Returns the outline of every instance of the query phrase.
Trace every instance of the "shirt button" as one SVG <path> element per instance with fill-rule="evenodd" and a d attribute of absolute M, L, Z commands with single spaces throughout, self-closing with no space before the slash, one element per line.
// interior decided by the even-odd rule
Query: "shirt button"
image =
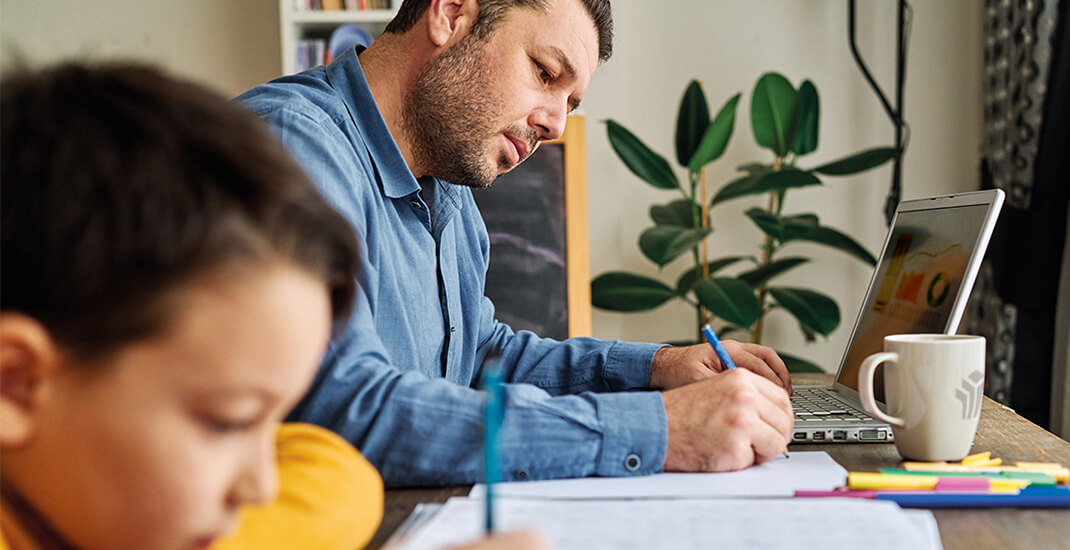
<path fill-rule="evenodd" d="M 414 208 L 418 209 L 422 209 L 422 205 L 419 201 L 414 199 L 409 201 L 409 205 Z"/>
<path fill-rule="evenodd" d="M 641 459 L 638 455 L 633 453 L 628 455 L 625 459 L 624 464 L 626 471 L 633 472 L 637 470 L 641 467 L 642 463 Z"/>
<path fill-rule="evenodd" d="M 451 325 L 450 330 L 451 333 L 456 331 L 456 327 Z"/>
<path fill-rule="evenodd" d="M 519 469 L 514 472 L 514 475 L 518 481 L 519 480 L 523 481 L 528 479 L 529 473 L 526 469 Z"/>

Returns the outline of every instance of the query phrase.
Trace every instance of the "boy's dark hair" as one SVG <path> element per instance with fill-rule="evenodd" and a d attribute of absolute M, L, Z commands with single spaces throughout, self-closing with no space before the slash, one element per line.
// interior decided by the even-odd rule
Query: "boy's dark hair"
<path fill-rule="evenodd" d="M 123 345 L 160 332 L 173 312 L 172 295 L 195 278 L 221 268 L 284 260 L 322 279 L 328 289 L 335 326 L 347 319 L 354 296 L 358 256 L 352 227 L 325 202 L 271 131 L 253 114 L 200 86 L 173 78 L 150 66 L 126 63 L 98 64 L 67 63 L 40 71 L 22 70 L 4 77 L 0 92 L 0 227 L 3 257 L 0 284 L 0 307 L 7 312 L 20 312 L 41 321 L 60 345 L 81 359 L 99 358 Z"/>
<path fill-rule="evenodd" d="M 547 10 L 549 0 L 477 0 L 481 9 L 471 32 L 478 38 L 486 38 L 510 10 L 521 8 Z M 577 0 L 582 3 L 597 30 L 599 42 L 599 61 L 607 61 L 613 54 L 613 26 L 610 0 Z M 430 0 L 404 0 L 395 16 L 386 27 L 384 32 L 398 34 L 406 32 L 412 28 L 426 12 L 430 4 Z"/>

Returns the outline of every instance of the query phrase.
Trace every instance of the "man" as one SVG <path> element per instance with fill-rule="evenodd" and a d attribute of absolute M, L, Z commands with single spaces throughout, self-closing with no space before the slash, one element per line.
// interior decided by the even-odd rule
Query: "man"
<path fill-rule="evenodd" d="M 611 18 L 608 0 L 406 0 L 385 34 L 364 51 L 349 51 L 331 65 L 256 87 L 239 99 L 267 119 L 330 201 L 351 221 L 365 247 L 357 309 L 346 332 L 335 338 L 312 389 L 292 417 L 330 427 L 355 444 L 378 467 L 388 486 L 468 483 L 480 479 L 481 394 L 474 389 L 484 359 L 498 355 L 507 383 L 503 435 L 503 474 L 508 479 L 637 475 L 659 472 L 733 470 L 770 459 L 784 451 L 792 425 L 788 376 L 782 361 L 767 347 L 728 341 L 725 345 L 741 369 L 725 373 L 709 346 L 673 347 L 579 338 L 556 342 L 496 322 L 493 305 L 483 294 L 490 244 L 469 187 L 484 187 L 526 158 L 539 143 L 562 134 L 567 113 L 578 105 L 598 63 L 612 55 Z"/>

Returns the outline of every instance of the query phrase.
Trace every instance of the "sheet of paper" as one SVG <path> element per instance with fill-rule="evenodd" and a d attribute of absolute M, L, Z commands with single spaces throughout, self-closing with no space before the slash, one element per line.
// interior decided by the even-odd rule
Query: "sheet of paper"
<path fill-rule="evenodd" d="M 935 522 L 929 512 L 907 514 L 893 503 L 858 499 L 713 499 L 569 500 L 519 499 L 500 499 L 496 513 L 501 530 L 532 528 L 540 532 L 556 550 L 588 550 L 592 548 L 635 549 L 683 549 L 738 548 L 782 550 L 792 549 L 941 550 L 939 536 L 933 537 Z M 481 499 L 456 498 L 451 500 L 432 518 L 399 541 L 401 548 L 408 550 L 430 550 L 474 542 L 481 537 L 483 512 Z"/>
<path fill-rule="evenodd" d="M 793 452 L 789 458 L 781 457 L 760 465 L 736 472 L 699 474 L 666 473 L 640 477 L 607 478 L 597 477 L 557 480 L 500 483 L 495 485 L 496 494 L 504 496 L 563 499 L 750 497 L 792 497 L 796 490 L 830 490 L 846 483 L 846 471 L 825 452 Z M 486 488 L 481 484 L 475 485 L 468 496 L 480 498 Z"/>

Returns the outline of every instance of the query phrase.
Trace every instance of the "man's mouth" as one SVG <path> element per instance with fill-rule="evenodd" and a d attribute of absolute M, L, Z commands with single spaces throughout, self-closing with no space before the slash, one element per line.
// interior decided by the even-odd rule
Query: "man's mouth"
<path fill-rule="evenodd" d="M 505 134 L 505 136 L 512 146 L 513 151 L 515 154 L 515 159 L 510 159 L 513 165 L 519 164 L 522 161 L 528 156 L 531 151 L 530 146 L 525 142 L 509 134 Z"/>

